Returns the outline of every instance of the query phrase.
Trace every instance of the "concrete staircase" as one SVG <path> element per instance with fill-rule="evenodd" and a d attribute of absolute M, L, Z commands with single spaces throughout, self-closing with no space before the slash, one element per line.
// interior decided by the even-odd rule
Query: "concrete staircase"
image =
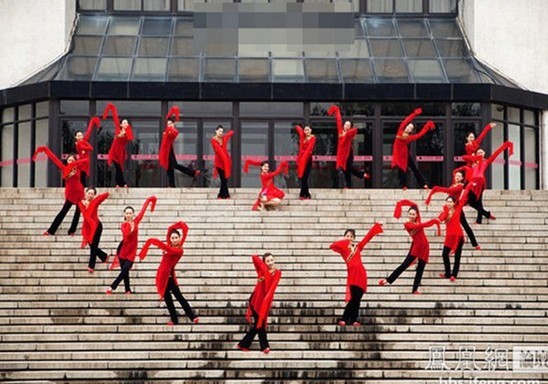
<path fill-rule="evenodd" d="M 410 295 L 414 269 L 405 272 L 392 287 L 378 287 L 377 280 L 388 275 L 406 256 L 410 244 L 401 221 L 391 218 L 395 202 L 403 197 L 423 202 L 425 191 L 410 190 L 313 190 L 313 201 L 299 201 L 297 190 L 290 190 L 279 212 L 253 212 L 249 209 L 257 193 L 255 189 L 231 190 L 232 200 L 218 200 L 214 189 L 147 189 L 111 190 L 111 197 L 99 208 L 104 228 L 101 247 L 108 252 L 115 250 L 120 238 L 119 225 L 125 205 L 139 207 L 149 194 L 159 197 L 155 213 L 148 213 L 140 226 L 140 245 L 149 237 L 164 238 L 167 225 L 182 219 L 191 227 L 178 268 L 181 291 L 201 318 L 195 326 L 180 312 L 180 325 L 167 327 L 168 311 L 155 292 L 154 277 L 161 254 L 155 249 L 131 271 L 134 295 L 124 296 L 122 287 L 108 297 L 104 291 L 117 274 L 99 263 L 94 274 L 87 273 L 88 249 L 79 249 L 81 236 L 66 236 L 72 210 L 55 236 L 41 236 L 63 203 L 63 189 L 0 189 L 0 382 L 207 383 L 269 383 L 286 382 L 399 384 L 404 383 L 472 383 L 476 380 L 536 380 L 548 383 L 548 372 L 512 371 L 513 347 L 548 346 L 548 193 L 543 191 L 487 191 L 483 201 L 498 219 L 473 228 L 483 249 L 477 252 L 466 243 L 459 278 L 454 284 L 437 276 L 443 269 L 441 258 L 442 237 L 434 237 L 432 229 L 427 231 L 431 242 L 431 261 L 426 267 L 420 295 Z M 272 351 L 268 356 L 260 353 L 255 343 L 251 352 L 241 352 L 234 347 L 248 329 L 244 316 L 247 301 L 256 280 L 250 254 L 272 251 L 283 274 L 275 299 L 268 332 Z M 375 220 L 384 222 L 385 231 L 367 246 L 362 256 L 369 274 L 369 289 L 362 301 L 361 326 L 341 328 L 335 324 L 344 309 L 345 266 L 341 258 L 327 247 L 348 228 L 355 228 L 360 239 Z M 421 204 L 423 217 L 430 218 L 439 214 L 443 196 L 439 194 L 428 210 Z M 474 212 L 466 210 L 469 222 L 473 222 Z M 478 369 L 471 370 L 472 358 Z M 500 359 L 493 362 L 494 350 Z M 438 371 L 443 362 L 448 369 Z"/>

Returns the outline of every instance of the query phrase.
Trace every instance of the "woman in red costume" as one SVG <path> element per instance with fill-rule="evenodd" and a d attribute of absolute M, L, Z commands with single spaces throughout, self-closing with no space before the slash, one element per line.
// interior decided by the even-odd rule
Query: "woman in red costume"
<path fill-rule="evenodd" d="M 42 146 L 36 149 L 32 159 L 35 161 L 38 153 L 45 153 L 48 157 L 61 171 L 63 179 L 65 183 L 65 203 L 44 235 L 54 235 L 73 204 L 77 206 L 76 207 L 72 222 L 68 232 L 69 236 L 74 236 L 77 229 L 80 214 L 80 210 L 77 204 L 83 199 L 85 194 L 84 189 L 80 181 L 80 174 L 82 169 L 87 163 L 88 159 L 76 160 L 76 156 L 72 154 L 67 157 L 67 163 L 65 166 L 54 153 L 48 147 Z"/>
<path fill-rule="evenodd" d="M 127 158 L 127 143 L 134 139 L 132 128 L 127 119 L 125 119 L 120 123 L 116 107 L 112 104 L 108 103 L 103 113 L 102 120 L 106 120 L 110 112 L 114 121 L 115 129 L 114 138 L 108 153 L 108 165 L 114 164 L 115 170 L 115 179 L 116 187 L 127 187 L 124 177 L 124 164 Z"/>
<path fill-rule="evenodd" d="M 303 128 L 297 124 L 296 129 L 299 136 L 299 149 L 297 157 L 297 175 L 301 182 L 301 186 L 299 198 L 302 200 L 307 199 L 311 199 L 308 182 L 309 175 L 312 167 L 312 155 L 316 141 L 316 137 L 312 133 L 311 126 L 307 125 Z"/>
<path fill-rule="evenodd" d="M 402 200 L 397 203 L 394 213 L 394 218 L 400 219 L 403 206 L 409 206 L 408 215 L 408 220 L 404 225 L 405 229 L 413 239 L 409 253 L 400 266 L 396 268 L 388 278 L 379 280 L 379 285 L 383 286 L 389 284 L 393 284 L 398 277 L 410 266 L 416 261 L 418 261 L 412 292 L 414 294 L 421 294 L 418 290 L 424 270 L 429 258 L 429 242 L 423 229 L 436 225 L 438 228 L 438 235 L 440 230 L 439 227 L 440 222 L 438 218 L 432 219 L 423 223 L 421 219 L 417 204 L 409 200 Z"/>
<path fill-rule="evenodd" d="M 459 201 L 463 192 L 465 187 L 466 173 L 469 169 L 468 167 L 461 167 L 453 170 L 453 184 L 448 188 L 437 186 L 433 187 L 428 196 L 425 202 L 426 206 L 430 204 L 432 197 L 435 193 L 446 193 L 453 198 L 454 201 Z M 461 210 L 460 219 L 460 223 L 468 236 L 472 245 L 476 250 L 480 250 L 481 248 L 478 243 L 474 233 L 467 221 L 464 210 Z M 464 205 L 466 205 L 465 201 Z"/>
<path fill-rule="evenodd" d="M 466 155 L 462 157 L 466 162 L 471 164 L 469 175 L 470 179 L 466 188 L 471 190 L 468 196 L 468 204 L 478 211 L 477 215 L 476 224 L 482 224 L 482 216 L 494 220 L 496 219 L 490 212 L 485 210 L 483 206 L 482 198 L 486 183 L 485 172 L 487 169 L 501 153 L 508 149 L 509 153 L 509 157 L 513 155 L 513 143 L 508 141 L 500 146 L 489 158 L 485 159 L 485 151 L 481 148 L 477 150 L 476 155 L 470 156 Z"/>
<path fill-rule="evenodd" d="M 245 161 L 244 172 L 247 173 L 250 165 L 260 166 L 261 170 L 260 176 L 262 187 L 260 194 L 253 206 L 251 210 L 267 210 L 270 208 L 274 208 L 280 204 L 285 195 L 284 191 L 281 190 L 274 185 L 274 177 L 278 176 L 281 173 L 288 174 L 288 165 L 287 161 L 283 161 L 275 171 L 269 173 L 269 164 L 266 160 L 261 162 L 249 159 Z"/>
<path fill-rule="evenodd" d="M 123 279 L 124 281 L 126 295 L 131 293 L 129 272 L 132 267 L 137 253 L 138 243 L 138 227 L 145 214 L 147 208 L 150 204 L 150 211 L 153 212 L 156 204 L 157 198 L 154 196 L 150 196 L 144 203 L 139 214 L 134 218 L 134 208 L 129 206 L 124 209 L 124 221 L 121 225 L 121 229 L 123 236 L 122 240 L 118 247 L 116 255 L 121 269 L 119 274 L 107 290 L 105 294 L 111 294 L 118 286 Z M 115 265 L 116 261 L 112 264 Z"/>
<path fill-rule="evenodd" d="M 470 156 L 475 155 L 477 150 L 480 149 L 481 143 L 488 133 L 492 128 L 496 127 L 496 123 L 491 122 L 485 126 L 480 135 L 476 139 L 474 131 L 468 132 L 466 136 L 465 151 L 465 155 Z M 466 166 L 471 166 L 473 163 L 467 162 Z"/>
<path fill-rule="evenodd" d="M 350 324 L 357 326 L 361 324 L 356 320 L 358 319 L 361 299 L 363 295 L 367 290 L 367 273 L 361 258 L 361 253 L 366 244 L 376 235 L 383 232 L 382 223 L 375 223 L 364 237 L 359 243 L 355 244 L 355 229 L 347 229 L 344 234 L 344 239 L 332 243 L 330 247 L 333 251 L 340 254 L 345 262 L 347 267 L 346 296 L 345 300 L 347 304 L 341 319 L 337 322 L 341 327 Z"/>
<path fill-rule="evenodd" d="M 151 246 L 154 245 L 163 251 L 163 255 L 157 270 L 156 279 L 156 288 L 161 300 L 164 300 L 169 311 L 171 320 L 166 324 L 170 326 L 178 324 L 178 318 L 171 294 L 178 300 L 189 319 L 194 323 L 198 323 L 199 319 L 194 313 L 192 309 L 180 291 L 175 271 L 175 267 L 184 253 L 183 246 L 188 233 L 188 225 L 182 221 L 171 225 L 168 229 L 165 243 L 156 238 L 151 238 L 146 241 L 144 246 L 139 255 L 140 259 L 144 260 Z"/>
<path fill-rule="evenodd" d="M 82 244 L 82 248 L 88 243 L 90 247 L 90 256 L 88 264 L 88 272 L 93 273 L 94 272 L 97 256 L 103 262 L 107 262 L 108 256 L 104 251 L 99 248 L 103 227 L 98 215 L 98 211 L 99 205 L 109 197 L 109 193 L 107 192 L 97 195 L 96 189 L 93 187 L 88 187 L 86 190 L 86 194 L 84 199 L 78 203 L 78 207 L 79 207 L 84 219 L 82 227 L 82 233 L 83 239 Z"/>
<path fill-rule="evenodd" d="M 82 169 L 81 175 L 80 179 L 83 186 L 86 187 L 87 185 L 87 179 L 90 175 L 90 168 L 91 160 L 90 156 L 93 151 L 93 148 L 89 142 L 92 133 L 94 128 L 100 128 L 100 120 L 98 117 L 94 117 L 89 121 L 87 129 L 85 134 L 81 131 L 77 131 L 75 137 L 75 143 L 76 151 L 79 160 L 82 159 L 88 159 L 87 163 Z"/>
<path fill-rule="evenodd" d="M 344 173 L 345 183 L 345 188 L 351 188 L 351 178 L 352 174 L 361 179 L 368 179 L 369 175 L 365 172 L 358 171 L 353 165 L 353 161 L 354 157 L 353 153 L 352 140 L 354 139 L 358 132 L 357 128 L 352 127 L 352 122 L 346 121 L 343 126 L 340 110 L 338 106 L 334 105 L 329 108 L 328 113 L 330 116 L 334 115 L 336 120 L 338 135 L 336 168 L 339 173 Z"/>
<path fill-rule="evenodd" d="M 230 154 L 228 151 L 228 143 L 234 134 L 234 129 L 225 135 L 223 125 L 218 125 L 215 131 L 215 135 L 211 139 L 211 145 L 215 153 L 214 164 L 214 177 L 219 176 L 220 180 L 220 190 L 218 194 L 218 199 L 229 199 L 230 195 L 228 187 L 228 180 L 231 176 L 232 162 Z"/>
<path fill-rule="evenodd" d="M 393 145 L 393 150 L 391 168 L 398 168 L 400 187 L 406 189 L 408 185 L 407 182 L 407 176 L 408 168 L 410 168 L 420 185 L 427 189 L 428 185 L 425 179 L 420 172 L 409 151 L 409 143 L 417 140 L 424 136 L 429 131 L 435 129 L 435 125 L 432 121 L 428 121 L 423 127 L 419 133 L 413 135 L 415 128 L 414 124 L 411 123 L 414 118 L 422 113 L 422 109 L 418 108 L 409 115 L 399 126 Z"/>
<path fill-rule="evenodd" d="M 266 331 L 268 315 L 270 310 L 275 292 L 281 277 L 281 271 L 276 269 L 274 257 L 271 253 L 265 253 L 261 258 L 255 255 L 251 257 L 257 273 L 257 282 L 253 292 L 249 300 L 249 304 L 246 315 L 246 318 L 250 324 L 253 317 L 254 323 L 248 332 L 244 337 L 236 346 L 243 351 L 249 351 L 254 338 L 258 333 L 261 352 L 268 354 L 270 351 Z"/>
<path fill-rule="evenodd" d="M 166 117 L 166 128 L 163 134 L 160 147 L 159 160 L 159 164 L 167 171 L 168 181 L 168 185 L 172 188 L 176 187 L 175 180 L 175 169 L 186 174 L 187 175 L 194 178 L 200 174 L 200 170 L 193 170 L 182 165 L 178 164 L 174 150 L 173 145 L 179 133 L 175 125 L 175 121 L 179 121 L 180 117 L 179 107 L 175 106 L 171 108 Z"/>

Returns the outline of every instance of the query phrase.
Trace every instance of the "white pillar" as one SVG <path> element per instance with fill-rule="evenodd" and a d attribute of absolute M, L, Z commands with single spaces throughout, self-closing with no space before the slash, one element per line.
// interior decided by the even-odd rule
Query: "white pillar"
<path fill-rule="evenodd" d="M 539 130 L 540 150 L 539 168 L 540 182 L 540 188 L 544 190 L 548 190 L 548 110 L 544 110 L 541 114 L 541 118 Z"/>

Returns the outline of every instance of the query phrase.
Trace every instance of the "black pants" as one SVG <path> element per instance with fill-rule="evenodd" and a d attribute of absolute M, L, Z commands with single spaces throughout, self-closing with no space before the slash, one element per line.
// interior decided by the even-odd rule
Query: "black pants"
<path fill-rule="evenodd" d="M 460 221 L 461 225 L 469 238 L 472 245 L 474 247 L 478 246 L 478 243 L 474 233 L 472 229 L 469 225 L 466 218 L 464 211 L 462 209 L 461 214 Z"/>
<path fill-rule="evenodd" d="M 309 190 L 309 188 L 308 179 L 311 171 L 312 165 L 312 161 L 310 158 L 306 166 L 302 177 L 300 180 L 301 186 L 300 193 L 299 197 L 303 198 L 310 199 L 311 197 Z"/>
<path fill-rule="evenodd" d="M 87 187 L 87 177 L 86 173 L 82 171 L 80 175 L 80 181 L 82 185 L 82 186 Z"/>
<path fill-rule="evenodd" d="M 244 337 L 239 343 L 239 347 L 240 346 L 244 348 L 249 349 L 254 338 L 258 334 L 260 346 L 260 350 L 262 351 L 267 348 L 269 348 L 269 344 L 267 338 L 266 330 L 264 325 L 260 328 L 255 327 L 258 321 L 259 317 L 256 311 L 252 307 L 252 312 L 255 323 L 250 329 Z"/>
<path fill-rule="evenodd" d="M 361 300 L 364 293 L 363 289 L 357 286 L 351 285 L 350 287 L 351 299 L 347 304 L 342 316 L 341 320 L 348 324 L 354 323 L 357 319 L 359 315 L 359 312 Z"/>
<path fill-rule="evenodd" d="M 472 207 L 477 211 L 477 216 L 476 223 L 480 224 L 482 223 L 482 219 L 483 217 L 490 218 L 491 214 L 490 212 L 485 210 L 483 206 L 482 200 L 483 190 L 480 194 L 479 197 L 474 193 L 471 190 L 468 196 L 468 204 Z"/>
<path fill-rule="evenodd" d="M 126 183 L 124 177 L 124 173 L 121 166 L 118 163 L 114 162 L 113 163 L 115 170 L 115 182 L 116 186 L 123 187 L 127 184 Z"/>
<path fill-rule="evenodd" d="M 454 255 L 454 260 L 453 271 L 451 272 L 450 260 L 449 256 L 451 248 L 446 246 L 443 247 L 442 256 L 444 264 L 445 272 L 445 277 L 448 278 L 452 276 L 456 278 L 458 274 L 460 267 L 460 262 L 464 240 L 465 239 L 461 239 L 457 248 Z"/>
<path fill-rule="evenodd" d="M 116 279 L 115 279 L 111 285 L 112 290 L 115 290 L 123 279 L 124 283 L 125 289 L 125 292 L 131 292 L 129 272 L 133 264 L 133 262 L 129 260 L 120 258 L 119 260 L 120 262 L 120 266 L 121 270 L 119 274 Z"/>
<path fill-rule="evenodd" d="M 70 209 L 74 204 L 66 199 L 62 208 L 57 215 L 47 231 L 50 235 L 54 235 Z M 78 206 L 79 205 L 75 205 L 75 210 L 72 222 L 70 227 L 67 234 L 71 235 L 76 232 L 80 216 L 80 210 Z"/>
<path fill-rule="evenodd" d="M 425 185 L 427 185 L 427 182 L 423 176 L 420 172 L 418 168 L 410 154 L 408 156 L 408 169 L 412 169 L 411 170 L 417 180 L 418 183 L 421 188 Z M 398 168 L 399 179 L 400 183 L 400 188 L 408 187 L 407 171 L 404 171 Z"/>
<path fill-rule="evenodd" d="M 228 186 L 228 181 L 225 175 L 225 174 L 224 170 L 220 168 L 216 168 L 221 182 L 218 198 L 226 199 L 231 197 L 230 196 Z"/>
<path fill-rule="evenodd" d="M 170 316 L 171 320 L 174 324 L 178 324 L 178 316 L 171 295 L 172 293 L 181 305 L 187 316 L 192 322 L 196 317 L 192 309 L 186 300 L 183 296 L 179 288 L 175 282 L 172 276 L 170 276 L 168 282 L 164 295 L 164 300 L 168 309 Z"/>
<path fill-rule="evenodd" d="M 174 152 L 173 148 L 171 148 L 169 156 L 169 165 L 167 170 L 168 182 L 169 187 L 176 187 L 175 183 L 175 179 L 174 170 L 176 169 L 181 172 L 182 172 L 191 177 L 195 177 L 195 171 L 187 167 L 178 164 Z"/>
<path fill-rule="evenodd" d="M 91 244 L 90 245 L 90 256 L 89 260 L 88 267 L 94 269 L 96 262 L 96 256 L 103 262 L 105 262 L 108 256 L 104 251 L 99 248 L 100 239 L 102 234 L 103 227 L 101 222 L 99 222 Z"/>
<path fill-rule="evenodd" d="M 416 258 L 409 253 L 407 256 L 399 267 L 397 267 L 387 279 L 387 283 L 391 284 L 409 267 Z M 419 259 L 417 261 L 418 263 L 415 276 L 412 293 L 413 292 L 417 291 L 420 284 L 426 263 L 423 260 Z"/>
<path fill-rule="evenodd" d="M 345 185 L 346 188 L 351 188 L 352 186 L 352 175 L 353 175 L 363 180 L 364 176 L 365 173 L 356 169 L 353 164 L 353 162 L 354 156 L 352 151 L 350 151 L 349 155 L 346 162 L 346 170 L 342 173 L 344 173 Z"/>

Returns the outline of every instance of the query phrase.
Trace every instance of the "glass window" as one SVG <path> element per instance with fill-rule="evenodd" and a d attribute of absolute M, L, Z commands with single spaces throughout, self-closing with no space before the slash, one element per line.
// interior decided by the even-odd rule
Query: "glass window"
<path fill-rule="evenodd" d="M 108 19 L 104 17 L 98 16 L 81 16 L 78 22 L 77 30 L 75 35 L 104 35 L 105 31 L 107 27 Z"/>
<path fill-rule="evenodd" d="M 231 117 L 233 115 L 232 102 L 177 102 L 173 103 L 169 103 L 169 108 L 175 105 L 179 106 L 180 110 L 186 116 L 193 116 L 197 117 L 210 116 L 227 116 Z"/>
<path fill-rule="evenodd" d="M 236 64 L 234 59 L 220 59 L 208 58 L 204 60 L 204 69 L 203 80 L 211 82 L 233 82 L 235 78 Z"/>
<path fill-rule="evenodd" d="M 97 62 L 97 58 L 93 57 L 68 57 L 63 67 L 56 77 L 57 80 L 91 80 L 93 76 Z"/>
<path fill-rule="evenodd" d="M 103 40 L 103 36 L 84 36 L 86 37 L 78 36 L 73 36 L 73 48 L 71 52 L 73 55 L 96 56 L 99 54 Z"/>
<path fill-rule="evenodd" d="M 14 108 L 4 108 L 2 112 L 2 123 L 13 122 L 14 120 Z"/>
<path fill-rule="evenodd" d="M 167 36 L 171 34 L 171 18 L 145 18 L 143 25 L 142 35 L 146 36 Z"/>
<path fill-rule="evenodd" d="M 158 101 L 114 101 L 115 104 L 118 110 L 120 118 L 127 117 L 131 120 L 131 116 L 145 116 L 149 117 L 152 116 L 157 117 L 161 116 L 161 103 Z M 97 114 L 101 114 L 109 101 L 102 100 L 98 100 L 96 108 L 97 108 Z"/>
<path fill-rule="evenodd" d="M 444 122 L 434 120 L 436 126 L 435 130 L 429 132 L 415 143 L 417 159 L 416 159 L 418 168 L 429 184 L 434 185 L 444 185 L 442 178 L 445 149 L 445 136 L 446 128 Z M 427 120 L 418 120 L 416 124 L 417 129 L 421 129 Z"/>
<path fill-rule="evenodd" d="M 96 80 L 101 81 L 127 81 L 129 77 L 130 72 L 132 63 L 132 59 L 128 58 L 107 58 L 103 57 L 100 61 L 96 76 Z"/>
<path fill-rule="evenodd" d="M 444 60 L 442 61 L 445 66 L 446 73 L 450 83 L 477 83 L 478 81 L 475 70 L 472 67 L 469 61 L 461 59 L 456 59 L 454 60 Z"/>
<path fill-rule="evenodd" d="M 536 121 L 535 117 L 536 115 L 535 111 L 525 110 L 524 111 L 524 124 L 530 125 L 532 126 L 536 125 Z"/>
<path fill-rule="evenodd" d="M 170 9 L 170 0 L 144 0 L 144 10 L 147 11 L 169 11 Z"/>
<path fill-rule="evenodd" d="M 479 122 L 457 122 L 453 124 L 454 150 L 454 155 L 459 157 L 465 155 L 465 148 L 466 138 L 469 132 L 473 132 L 476 136 L 480 130 Z"/>
<path fill-rule="evenodd" d="M 48 145 L 49 139 L 49 119 L 40 119 L 36 121 L 36 147 Z M 35 187 L 47 187 L 47 163 L 44 161 L 36 161 L 35 164 Z"/>
<path fill-rule="evenodd" d="M 409 60 L 408 63 L 410 72 L 414 82 L 419 83 L 436 83 L 445 82 L 445 80 L 440 64 L 437 60 Z"/>
<path fill-rule="evenodd" d="M 374 83 L 374 76 L 370 60 L 360 60 L 343 59 L 339 60 L 343 81 L 345 83 Z"/>
<path fill-rule="evenodd" d="M 163 58 L 137 58 L 135 61 L 132 80 L 137 81 L 164 81 L 166 72 L 167 59 Z"/>
<path fill-rule="evenodd" d="M 272 82 L 305 82 L 303 60 L 279 59 L 272 59 Z"/>
<path fill-rule="evenodd" d="M 30 169 L 31 157 L 32 157 L 30 145 L 31 139 L 31 122 L 25 122 L 18 125 L 18 152 L 17 159 L 18 163 L 17 170 L 18 177 L 17 181 L 18 187 L 30 187 Z"/>
<path fill-rule="evenodd" d="M 45 102 L 36 103 L 36 116 L 37 118 L 44 117 L 48 117 L 49 115 L 49 102 L 45 101 Z"/>
<path fill-rule="evenodd" d="M 480 103 L 452 103 L 452 115 L 455 116 L 473 116 L 478 117 L 480 116 L 481 108 Z"/>
<path fill-rule="evenodd" d="M 139 34 L 141 19 L 137 17 L 130 17 L 132 18 L 124 17 L 112 17 L 108 32 L 109 35 L 124 35 L 135 36 Z"/>
<path fill-rule="evenodd" d="M 396 9 L 396 13 L 422 13 L 422 0 L 396 0 L 395 3 Z"/>
<path fill-rule="evenodd" d="M 470 56 L 468 51 L 465 45 L 464 40 L 460 39 L 436 39 L 436 44 L 441 56 L 448 57 L 456 57 L 461 58 Z"/>
<path fill-rule="evenodd" d="M 406 54 L 410 57 L 429 57 L 427 58 L 437 57 L 437 54 L 434 48 L 432 41 L 429 39 L 403 39 L 402 42 L 403 42 Z"/>
<path fill-rule="evenodd" d="M 130 152 L 132 156 L 131 166 L 128 173 L 128 179 L 132 181 L 132 186 L 139 187 L 157 187 L 161 185 L 161 176 L 164 172 L 164 169 L 160 167 L 155 155 L 159 153 L 160 140 L 159 127 L 159 120 L 153 120 L 149 121 L 141 120 L 134 120 L 131 122 L 134 131 L 135 139 L 131 144 L 131 148 Z M 183 139 L 181 141 L 181 133 L 175 142 L 174 148 L 177 155 L 181 155 L 177 144 L 190 140 L 185 130 Z M 184 179 L 189 178 L 180 176 L 180 172 L 175 172 L 175 178 L 181 177 L 178 186 L 183 186 Z M 187 165 L 189 161 L 184 159 L 179 159 L 179 163 Z"/>
<path fill-rule="evenodd" d="M 169 69 L 168 80 L 171 81 L 190 82 L 194 82 L 198 81 L 199 77 L 199 69 L 200 59 L 189 58 L 187 59 L 171 59 Z"/>
<path fill-rule="evenodd" d="M 397 23 L 400 33 L 402 37 L 426 37 L 430 35 L 423 20 L 417 19 L 419 20 L 414 20 L 398 19 Z"/>
<path fill-rule="evenodd" d="M 368 0 L 367 3 L 367 12 L 370 13 L 392 13 L 393 11 L 393 4 L 392 0 Z"/>
<path fill-rule="evenodd" d="M 269 82 L 269 61 L 266 59 L 238 59 L 238 64 L 239 82 Z"/>
<path fill-rule="evenodd" d="M 60 105 L 60 114 L 67 116 L 82 115 L 87 116 L 89 113 L 89 102 L 86 100 L 61 100 Z"/>
<path fill-rule="evenodd" d="M 102 11 L 106 9 L 106 0 L 78 0 L 79 10 L 91 10 Z"/>
<path fill-rule="evenodd" d="M 504 155 L 501 155 L 491 166 L 491 189 L 504 189 L 504 164 L 502 159 L 504 159 Z M 504 140 L 504 129 L 501 127 L 497 127 L 496 129 L 492 129 L 490 134 L 491 136 L 491 149 L 495 150 L 503 144 Z M 486 156 L 490 156 L 490 153 L 487 153 Z"/>
<path fill-rule="evenodd" d="M 378 82 L 383 83 L 405 83 L 409 82 L 409 80 L 406 69 L 405 64 L 402 60 L 380 59 L 374 60 L 375 66 Z"/>
<path fill-rule="evenodd" d="M 369 48 L 366 40 L 354 40 L 354 44 L 348 45 L 339 45 L 337 48 L 337 52 L 339 55 L 339 57 L 346 58 L 366 58 L 370 57 Z"/>
<path fill-rule="evenodd" d="M 167 56 L 168 49 L 169 45 L 169 38 L 143 37 L 140 39 L 140 43 L 138 53 L 139 56 L 148 57 L 163 57 Z"/>
<path fill-rule="evenodd" d="M 303 115 L 303 103 L 278 102 L 240 102 L 240 116 L 258 116 L 299 117 Z"/>
<path fill-rule="evenodd" d="M 370 42 L 371 46 L 372 56 L 377 57 L 402 57 L 403 55 L 401 48 L 400 40 L 396 39 L 371 39 Z"/>
<path fill-rule="evenodd" d="M 521 190 L 521 172 L 522 168 L 521 163 L 521 147 L 520 126 L 515 124 L 508 124 L 508 140 L 514 143 L 514 153 L 512 157 L 508 158 L 508 176 L 509 174 L 508 186 L 510 190 Z M 499 159 L 504 159 L 506 155 L 506 151 L 504 154 L 500 155 Z M 497 148 L 493 148 L 494 151 Z"/>
<path fill-rule="evenodd" d="M 537 175 L 539 170 L 539 166 L 537 156 L 536 129 L 528 127 L 524 127 L 524 156 L 525 164 L 524 162 L 525 182 L 525 189 L 534 189 L 538 188 L 537 181 Z M 515 157 L 515 153 L 513 157 L 511 158 Z"/>
<path fill-rule="evenodd" d="M 193 39 L 187 38 L 183 38 L 175 37 L 173 39 L 171 56 L 197 56 L 200 52 L 195 45 Z"/>
<path fill-rule="evenodd" d="M 294 188 L 299 187 L 299 181 L 297 175 L 296 163 L 295 162 L 299 144 L 299 137 L 294 126 L 298 124 L 302 126 L 303 122 L 301 121 L 276 121 L 274 124 L 274 146 L 275 166 L 279 165 L 282 160 L 289 161 L 289 174 L 276 180 L 278 188 Z"/>
<path fill-rule="evenodd" d="M 508 121 L 518 123 L 520 123 L 520 111 L 518 108 L 508 107 L 507 114 L 508 112 Z"/>
<path fill-rule="evenodd" d="M 13 172 L 14 154 L 13 150 L 14 140 L 14 126 L 10 124 L 0 127 L 1 137 L 1 155 L 2 167 L 0 167 L 1 183 L 2 187 L 13 187 Z"/>
<path fill-rule="evenodd" d="M 433 36 L 437 38 L 461 38 L 462 35 L 455 21 L 451 19 L 452 20 L 442 20 L 438 19 L 436 20 L 430 19 L 429 21 Z"/>
<path fill-rule="evenodd" d="M 357 38 L 363 38 L 364 36 L 364 32 L 363 27 L 361 21 L 361 19 L 356 19 L 354 23 L 354 37 Z"/>
<path fill-rule="evenodd" d="M 20 105 L 18 109 L 18 119 L 19 121 L 24 120 L 30 120 L 32 116 L 32 109 L 30 104 L 26 104 L 24 105 Z"/>
<path fill-rule="evenodd" d="M 312 59 L 306 59 L 304 63 L 305 65 L 305 69 L 308 82 L 315 83 L 339 83 L 339 78 L 337 65 L 335 60 Z"/>
<path fill-rule="evenodd" d="M 241 160 L 241 164 L 245 164 L 245 160 L 250 157 L 259 160 L 268 160 L 268 122 L 264 121 L 241 121 L 241 151 L 242 155 Z M 241 179 L 241 187 L 255 187 L 260 188 L 261 184 L 259 174 L 259 167 L 250 167 L 248 174 L 242 172 Z"/>
<path fill-rule="evenodd" d="M 185 37 L 193 38 L 194 34 L 194 29 L 193 20 L 191 19 L 180 19 L 180 18 L 176 20 L 174 35 L 178 36 Z"/>
<path fill-rule="evenodd" d="M 366 18 L 365 22 L 367 33 L 370 37 L 387 37 L 396 36 L 397 34 L 394 24 L 392 19 L 377 18 Z"/>
<path fill-rule="evenodd" d="M 108 56 L 114 56 L 118 57 L 123 56 L 133 56 L 135 51 L 135 46 L 137 39 L 136 37 L 107 37 L 103 49 L 103 55 Z"/>
<path fill-rule="evenodd" d="M 429 9 L 430 13 L 456 13 L 457 11 L 457 0 L 429 0 Z"/>
<path fill-rule="evenodd" d="M 114 10 L 135 11 L 140 11 L 141 9 L 141 0 L 114 0 Z"/>
<path fill-rule="evenodd" d="M 504 120 L 504 106 L 495 104 L 492 104 L 491 107 L 491 113 L 492 119 L 503 120 Z"/>

